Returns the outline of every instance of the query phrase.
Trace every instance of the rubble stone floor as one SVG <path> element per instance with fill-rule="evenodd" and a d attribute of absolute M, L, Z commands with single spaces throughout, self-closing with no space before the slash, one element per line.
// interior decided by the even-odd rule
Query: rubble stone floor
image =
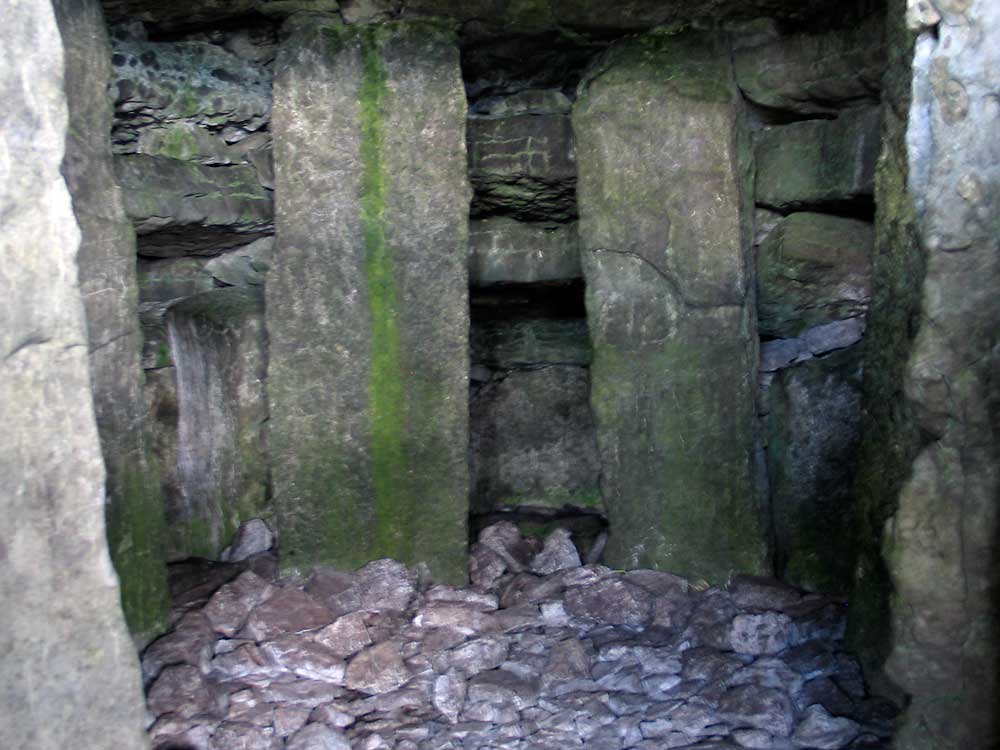
<path fill-rule="evenodd" d="M 727 589 L 695 586 L 672 574 L 645 570 L 621 572 L 598 565 L 581 565 L 567 533 L 555 532 L 544 544 L 522 538 L 512 524 L 503 523 L 484 529 L 470 557 L 471 588 L 421 585 L 417 573 L 392 560 L 378 560 L 351 574 L 318 569 L 308 577 L 274 578 L 274 557 L 265 553 L 242 563 L 179 568 L 173 630 L 147 647 L 142 659 L 154 750 L 519 750 L 788 749 L 888 748 L 895 715 L 891 704 L 868 694 L 857 661 L 842 650 L 846 611 L 842 600 L 799 592 L 771 580 L 739 576 Z"/>

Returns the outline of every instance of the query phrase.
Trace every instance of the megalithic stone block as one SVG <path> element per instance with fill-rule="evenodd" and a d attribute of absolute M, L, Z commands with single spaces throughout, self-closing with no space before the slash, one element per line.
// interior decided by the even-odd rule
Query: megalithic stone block
<path fill-rule="evenodd" d="M 123 606 L 128 623 L 138 642 L 147 641 L 165 628 L 169 603 L 164 547 L 165 527 L 163 498 L 147 432 L 140 359 L 142 342 L 137 312 L 136 235 L 125 212 L 123 196 L 115 180 L 109 135 L 112 122 L 112 106 L 106 91 L 111 69 L 111 48 L 98 0 L 58 0 L 53 5 L 65 48 L 66 92 L 69 116 L 66 152 L 62 167 L 82 236 L 78 256 L 79 280 L 87 321 L 89 360 L 94 404 L 107 473 L 107 521 L 112 558 L 121 580 Z"/>
<path fill-rule="evenodd" d="M 753 270 L 750 254 L 749 149 L 727 47 L 714 36 L 650 34 L 614 46 L 583 81 L 573 115 L 579 173 L 580 233 L 590 329 L 594 347 L 591 394 L 602 464 L 602 488 L 612 531 L 606 555 L 610 564 L 622 567 L 648 566 L 720 582 L 736 571 L 764 571 L 767 552 L 753 493 L 752 470 L 756 325 L 752 298 Z"/>
<path fill-rule="evenodd" d="M 0 95 L 5 103 L 0 116 L 0 208 L 0 256 L 5 260 L 0 282 L 0 412 L 6 434 L 0 442 L 0 508 L 4 521 L 0 530 L 2 624 L 0 628 L 0 748 L 62 748 L 75 746 L 149 750 L 138 661 L 120 609 L 118 581 L 111 566 L 105 534 L 105 477 L 91 392 L 85 313 L 76 271 L 80 232 L 73 216 L 70 193 L 60 174 L 68 126 L 64 65 L 75 58 L 64 55 L 51 3 L 41 0 L 23 0 L 5 4 L 0 32 Z"/>
<path fill-rule="evenodd" d="M 270 344 L 269 385 L 274 492 L 284 568 L 301 569 L 318 562 L 350 567 L 387 555 L 412 564 L 424 564 L 438 580 L 464 581 L 468 503 L 468 208 L 471 195 L 465 161 L 465 101 L 456 42 L 451 29 L 422 21 L 351 27 L 314 19 L 292 30 L 278 61 L 273 119 L 275 141 L 277 246 L 267 285 L 267 315 Z"/>

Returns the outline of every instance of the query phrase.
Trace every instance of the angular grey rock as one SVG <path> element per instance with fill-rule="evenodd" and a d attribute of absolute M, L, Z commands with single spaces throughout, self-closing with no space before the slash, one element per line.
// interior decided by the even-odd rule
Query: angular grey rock
<path fill-rule="evenodd" d="M 283 668 L 269 661 L 252 642 L 241 642 L 237 641 L 233 643 L 242 643 L 231 650 L 218 653 L 209 666 L 208 673 L 211 678 L 219 682 L 232 682 L 237 681 L 249 684 L 267 683 L 283 674 Z"/>
<path fill-rule="evenodd" d="M 223 561 L 232 562 L 242 561 L 254 555 L 269 551 L 274 546 L 274 535 L 263 519 L 257 519 L 251 519 L 240 524 L 235 539 L 226 554 L 222 557 Z"/>
<path fill-rule="evenodd" d="M 259 184 L 254 169 L 248 166 L 209 167 L 160 156 L 127 155 L 114 157 L 115 176 L 123 191 L 126 213 L 133 223 L 139 236 L 139 253 L 153 257 L 170 257 L 182 255 L 211 255 L 247 244 L 260 236 L 274 233 L 272 199 Z"/>
<path fill-rule="evenodd" d="M 184 719 L 168 713 L 158 720 L 148 731 L 154 750 L 179 746 L 193 750 L 211 750 L 211 737 L 220 723 L 218 720 L 199 718 Z"/>
<path fill-rule="evenodd" d="M 307 580 L 305 590 L 311 595 L 326 606 L 338 617 L 358 610 L 361 606 L 361 594 L 356 585 L 354 574 L 323 567 L 316 567 Z"/>
<path fill-rule="evenodd" d="M 261 696 L 265 701 L 286 706 L 311 709 L 324 704 L 328 704 L 335 700 L 343 690 L 327 682 L 321 681 L 299 679 L 293 682 L 285 683 L 273 682 L 258 688 Z"/>
<path fill-rule="evenodd" d="M 308 709 L 300 708 L 280 707 L 275 709 L 274 714 L 273 724 L 276 735 L 282 738 L 286 738 L 293 734 L 306 724 L 309 719 L 310 713 Z"/>
<path fill-rule="evenodd" d="M 785 217 L 760 246 L 757 258 L 758 282 L 758 320 L 761 334 L 788 338 L 800 335 L 807 329 L 834 321 L 863 316 L 871 298 L 871 257 L 874 240 L 874 227 L 866 222 L 821 214 L 801 212 Z"/>
<path fill-rule="evenodd" d="M 138 662 L 122 616 L 119 583 L 110 564 L 105 531 L 105 479 L 88 370 L 88 337 L 77 273 L 77 252 L 81 240 L 67 188 L 59 172 L 67 136 L 66 83 L 64 64 L 75 58 L 64 53 L 51 3 L 29 0 L 5 5 L 0 33 L 0 95 L 5 103 L 0 116 L 0 210 L 0 252 L 6 268 L 0 278 L 0 409 L 7 434 L 0 447 L 0 473 L 5 479 L 1 503 L 6 521 L 0 535 L 4 573 L 0 593 L 5 609 L 0 636 L 0 670 L 5 674 L 0 699 L 5 719 L 0 726 L 0 745 L 7 747 L 68 747 L 76 743 L 136 750 L 146 747 Z M 143 580 L 157 560 L 142 559 L 151 551 L 136 542 L 135 593 L 150 609 L 134 613 L 153 617 L 136 620 L 137 634 L 148 640 L 147 628 L 160 626 L 164 578 Z M 98 5 L 79 5 L 85 29 L 103 30 Z M 99 61 L 105 50 L 94 44 L 89 57 Z M 104 35 L 76 39 L 84 47 Z M 96 96 L 91 88 L 76 91 L 83 98 Z M 116 544 L 133 537 L 121 533 L 114 538 Z M 123 348 L 139 345 L 134 336 Z"/>
<path fill-rule="evenodd" d="M 755 750 L 772 750 L 774 739 L 768 732 L 757 729 L 739 729 L 732 733 L 733 740 L 741 747 L 748 748 Z"/>
<path fill-rule="evenodd" d="M 844 206 L 852 202 L 870 203 L 874 188 L 874 171 L 879 148 L 879 110 L 875 107 L 844 112 L 835 120 L 812 120 L 765 128 L 755 141 L 756 179 L 756 199 L 759 204 L 782 211 Z"/>
<path fill-rule="evenodd" d="M 537 680 L 524 679 L 504 670 L 493 670 L 478 674 L 471 679 L 468 684 L 467 699 L 469 703 L 487 702 L 495 704 L 509 704 L 519 711 L 532 707 L 538 703 L 539 687 Z"/>
<path fill-rule="evenodd" d="M 342 732 L 322 724 L 312 723 L 305 726 L 293 735 L 286 743 L 287 750 L 351 750 L 351 744 Z"/>
<path fill-rule="evenodd" d="M 468 565 L 470 582 L 476 590 L 487 592 L 495 589 L 502 580 L 508 569 L 507 562 L 494 550 L 479 543 L 471 546 Z"/>
<path fill-rule="evenodd" d="M 752 279 L 749 164 L 744 155 L 747 135 L 727 44 L 719 37 L 694 33 L 634 38 L 614 45 L 584 79 L 573 114 L 579 181 L 580 232 L 590 330 L 596 355 L 591 370 L 591 398 L 602 462 L 602 488 L 611 526 L 606 559 L 619 568 L 653 567 L 714 581 L 726 580 L 733 570 L 763 571 L 767 552 L 752 502 L 753 409 L 756 362 L 755 314 L 745 290 Z"/>
<path fill-rule="evenodd" d="M 805 114 L 835 114 L 846 106 L 878 101 L 886 55 L 882 17 L 878 14 L 872 14 L 862 23 L 835 30 L 824 29 L 816 31 L 786 35 L 766 34 L 746 42 L 737 41 L 734 51 L 734 61 L 737 80 L 742 91 L 751 101 L 767 107 Z"/>
<path fill-rule="evenodd" d="M 619 580 L 603 580 L 591 586 L 580 586 L 569 589 L 565 597 L 566 610 L 574 616 L 588 619 L 607 624 L 640 627 L 648 625 L 652 617 L 652 597 L 645 589 Z"/>
<path fill-rule="evenodd" d="M 160 673 L 163 667 L 179 664 L 189 664 L 200 667 L 206 667 L 212 656 L 212 645 L 216 637 L 209 622 L 201 612 L 192 612 L 180 619 L 171 631 L 154 641 L 142 652 L 141 661 L 143 680 L 147 684 Z"/>
<path fill-rule="evenodd" d="M 517 527 L 508 521 L 503 521 L 487 527 L 482 530 L 478 537 L 479 544 L 492 550 L 502 557 L 512 572 L 522 572 L 527 568 L 533 555 L 537 553 L 539 548 L 535 543 L 522 537 Z"/>
<path fill-rule="evenodd" d="M 417 574 L 398 562 L 388 559 L 372 561 L 354 573 L 355 585 L 359 591 L 361 608 L 371 610 L 406 611 L 416 594 L 417 584 Z"/>
<path fill-rule="evenodd" d="M 224 636 L 232 637 L 244 626 L 251 611 L 272 594 L 273 590 L 269 583 L 251 571 L 243 573 L 230 583 L 223 585 L 212 597 L 202 610 L 211 627 Z"/>
<path fill-rule="evenodd" d="M 860 726 L 855 722 L 847 718 L 831 716 L 821 705 L 813 705 L 807 709 L 803 718 L 792 736 L 793 741 L 801 747 L 814 748 L 818 750 L 838 750 L 847 746 L 857 737 L 861 730 Z"/>
<path fill-rule="evenodd" d="M 263 285 L 266 273 L 271 264 L 275 239 L 271 237 L 263 237 L 237 249 L 210 259 L 204 266 L 204 272 L 223 285 L 244 287 Z"/>
<path fill-rule="evenodd" d="M 283 742 L 275 735 L 273 728 L 256 727 L 250 724 L 235 722 L 224 722 L 214 731 L 210 744 L 210 750 L 281 750 Z"/>
<path fill-rule="evenodd" d="M 777 737 L 787 737 L 791 734 L 795 724 L 794 707 L 786 693 L 777 689 L 747 685 L 734 688 L 726 692 L 719 705 L 719 714 L 733 727 L 749 727 L 764 730 Z"/>
<path fill-rule="evenodd" d="M 419 627 L 438 627 L 451 628 L 467 635 L 479 634 L 492 629 L 493 614 L 484 612 L 474 605 L 436 602 L 427 604 L 419 609 L 413 620 L 413 624 Z"/>
<path fill-rule="evenodd" d="M 789 645 L 791 634 L 791 618 L 784 614 L 768 612 L 761 614 L 740 614 L 734 618 L 730 627 L 730 642 L 733 651 L 739 654 L 760 655 L 780 653 Z"/>
<path fill-rule="evenodd" d="M 571 537 L 571 533 L 568 529 L 560 528 L 553 531 L 546 539 L 542 550 L 532 561 L 530 567 L 533 572 L 539 575 L 548 575 L 565 569 L 577 567 L 581 565 L 580 557 Z"/>
<path fill-rule="evenodd" d="M 464 154 L 466 102 L 456 42 L 449 31 L 431 24 L 412 22 L 343 27 L 338 19 L 320 20 L 311 17 L 290 29 L 277 64 L 273 118 L 279 246 L 267 286 L 271 366 L 268 377 L 274 502 L 282 519 L 282 565 L 300 571 L 322 561 L 348 569 L 387 555 L 411 565 L 423 563 L 437 581 L 457 583 L 466 581 L 468 478 L 466 440 L 468 416 L 468 178 Z M 315 372 L 327 373 L 323 388 L 316 389 Z"/>
<path fill-rule="evenodd" d="M 433 689 L 433 705 L 450 723 L 455 724 L 464 705 L 467 688 L 466 678 L 456 671 L 452 670 L 436 678 Z"/>
<path fill-rule="evenodd" d="M 777 579 L 753 576 L 740 575 L 735 577 L 728 589 L 735 604 L 742 608 L 751 609 L 781 611 L 798 603 L 802 598 L 801 592 Z"/>
<path fill-rule="evenodd" d="M 372 639 L 367 624 L 370 613 L 366 612 L 355 612 L 340 617 L 332 623 L 313 634 L 314 640 L 330 649 L 342 658 L 351 656 L 372 643 Z"/>
<path fill-rule="evenodd" d="M 344 683 L 350 689 L 371 694 L 387 693 L 396 689 L 404 684 L 410 679 L 411 675 L 400 654 L 400 643 L 393 641 L 387 641 L 373 646 L 355 655 L 348 664 Z"/>
<path fill-rule="evenodd" d="M 330 624 L 334 618 L 330 612 L 309 595 L 293 588 L 284 588 L 275 593 L 251 612 L 245 629 L 248 635 L 258 642 L 268 640 L 280 635 L 318 629 Z"/>
<path fill-rule="evenodd" d="M 866 318 L 859 317 L 840 321 L 836 321 L 822 325 L 816 326 L 804 332 L 802 340 L 811 353 L 816 356 L 820 356 L 835 350 L 849 347 L 859 342 L 863 337 L 866 327 Z"/>
<path fill-rule="evenodd" d="M 466 589 L 461 589 L 444 585 L 435 585 L 424 593 L 425 600 L 429 602 L 433 601 L 459 603 L 475 606 L 484 611 L 492 611 L 497 609 L 499 605 L 496 595 L 480 593 Z"/>
<path fill-rule="evenodd" d="M 471 285 L 485 285 L 501 283 L 533 283 L 582 278 L 576 224 L 561 225 L 531 224 L 504 217 L 483 219 L 470 222 L 469 247 L 469 280 Z"/>
<path fill-rule="evenodd" d="M 156 717 L 170 712 L 185 718 L 212 711 L 216 705 L 214 696 L 208 684 L 198 668 L 190 665 L 177 665 L 164 668 L 149 690 L 147 697 L 147 706 Z"/>
<path fill-rule="evenodd" d="M 564 221 L 575 217 L 574 192 L 576 177 L 573 143 L 573 130 L 568 116 L 558 115 L 519 115 L 495 118 L 472 117 L 468 121 L 468 170 L 475 194 L 472 210 L 474 215 L 500 213 L 525 221 L 540 220 Z"/>
<path fill-rule="evenodd" d="M 282 636 L 260 645 L 260 651 L 270 662 L 288 672 L 307 679 L 329 682 L 336 685 L 344 684 L 346 666 L 342 657 L 321 643 L 308 636 Z"/>
<path fill-rule="evenodd" d="M 455 670 L 467 676 L 471 676 L 487 670 L 496 669 L 506 661 L 510 647 L 510 642 L 508 638 L 500 636 L 488 636 L 486 637 L 473 639 L 434 659 L 435 669 L 441 672 Z"/>
<path fill-rule="evenodd" d="M 770 373 L 793 365 L 811 358 L 812 354 L 807 344 L 801 338 L 791 338 L 789 339 L 778 339 L 762 342 L 760 349 L 760 362 L 759 369 L 760 373 Z"/>

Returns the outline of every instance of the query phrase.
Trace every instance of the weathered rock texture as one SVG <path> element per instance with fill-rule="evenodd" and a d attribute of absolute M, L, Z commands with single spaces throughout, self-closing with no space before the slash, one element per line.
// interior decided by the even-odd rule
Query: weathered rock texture
<path fill-rule="evenodd" d="M 126 155 L 114 157 L 115 176 L 125 192 L 125 208 L 139 235 L 139 251 L 145 256 L 166 257 L 190 254 L 214 254 L 249 243 L 261 236 L 273 232 L 273 206 L 269 192 L 260 185 L 255 170 L 247 165 L 208 167 L 194 162 L 163 156 Z"/>
<path fill-rule="evenodd" d="M 848 590 L 853 572 L 853 530 L 852 485 L 857 463 L 857 451 L 860 437 L 861 361 L 860 346 L 779 371 L 769 390 L 769 415 L 766 421 L 771 514 L 773 525 L 776 571 L 782 579 L 808 590 L 842 592 Z"/>
<path fill-rule="evenodd" d="M 1000 247 L 996 228 L 1000 212 L 1000 144 L 982 135 L 998 122 L 1000 6 L 977 0 L 959 5 L 938 4 L 940 13 L 922 17 L 915 10 L 908 19 L 920 31 L 912 58 L 913 100 L 909 100 L 909 55 L 901 3 L 895 3 L 889 16 L 895 44 L 884 156 L 878 182 L 879 233 L 875 267 L 876 292 L 871 319 L 877 353 L 865 371 L 866 428 L 859 486 L 866 538 L 875 538 L 884 522 L 883 559 L 870 544 L 859 565 L 855 630 L 860 642 L 885 646 L 887 676 L 912 697 L 897 740 L 897 748 L 995 747 L 1000 739 L 997 720 L 997 518 L 1000 349 L 998 345 Z M 892 599 L 883 573 L 888 568 Z M 884 611 L 891 600 L 891 622 Z"/>
<path fill-rule="evenodd" d="M 882 29 L 885 20 L 878 14 L 872 14 L 861 23 L 834 30 L 827 29 L 784 35 L 777 34 L 770 26 L 761 33 L 735 37 L 734 62 L 737 81 L 744 94 L 754 103 L 770 108 L 802 114 L 836 114 L 844 107 L 867 102 L 875 104 L 878 100 L 885 63 L 885 50 Z"/>
<path fill-rule="evenodd" d="M 520 114 L 500 117 L 473 117 L 468 120 L 468 155 L 469 173 L 475 192 L 472 210 L 474 215 L 504 214 L 528 221 L 550 219 L 565 221 L 575 216 L 575 191 L 576 171 L 570 118 L 564 114 L 544 115 Z"/>
<path fill-rule="evenodd" d="M 70 118 L 63 172 L 73 200 L 73 209 L 82 232 L 78 257 L 79 281 L 87 319 L 88 343 L 93 399 L 107 472 L 107 522 L 112 557 L 120 577 L 126 618 L 138 640 L 147 639 L 163 626 L 168 603 L 162 542 L 165 531 L 162 501 L 155 466 L 150 460 L 140 362 L 141 337 L 137 318 L 136 237 L 125 214 L 121 192 L 116 185 L 108 136 L 113 114 L 105 91 L 110 73 L 110 49 L 99 4 L 94 0 L 61 0 L 54 5 L 65 48 L 66 88 Z"/>
<path fill-rule="evenodd" d="M 726 47 L 712 36 L 651 34 L 613 47 L 584 82 L 573 116 L 579 171 L 580 232 L 590 328 L 594 346 L 591 396 L 602 462 L 602 487 L 612 529 L 606 559 L 620 567 L 650 566 L 724 582 L 733 571 L 761 571 L 767 554 L 752 497 L 753 385 L 756 362 L 755 315 L 749 292 L 753 279 L 748 226 L 749 163 L 740 105 Z"/>
<path fill-rule="evenodd" d="M 169 534 L 169 556 L 174 559 L 195 555 L 217 559 L 241 522 L 268 514 L 267 491 L 268 466 L 262 433 L 268 413 L 264 385 L 266 371 L 263 296 L 261 291 L 231 287 L 202 293 L 173 304 L 166 317 L 171 352 L 176 366 L 178 419 L 177 428 L 177 491 L 168 504 Z"/>
<path fill-rule="evenodd" d="M 51 4 L 27 0 L 6 4 L 0 38 L 5 53 L 0 68 L 0 95 L 5 103 L 0 116 L 0 211 L 3 218 L 0 251 L 5 262 L 0 284 L 0 410 L 8 434 L 0 446 L 0 471 L 5 481 L 0 501 L 5 522 L 0 537 L 4 571 L 0 591 L 5 610 L 0 636 L 0 667 L 5 677 L 0 692 L 0 746 L 58 748 L 79 745 L 137 750 L 148 746 L 143 734 L 143 710 L 136 660 L 120 609 L 118 585 L 108 555 L 104 518 L 104 473 L 90 387 L 86 322 L 77 279 L 76 255 L 80 240 L 67 187 L 60 174 L 68 126 L 63 51 Z"/>
<path fill-rule="evenodd" d="M 584 367 L 551 366 L 537 369 L 512 371 L 481 387 L 472 397 L 470 410 L 472 461 L 472 512 L 486 512 L 500 507 L 522 505 L 560 507 L 566 504 L 581 507 L 601 507 L 598 480 L 600 468 L 589 400 L 589 373 Z"/>
<path fill-rule="evenodd" d="M 335 22 L 310 21 L 296 29 L 283 49 L 275 84 L 274 130 L 277 173 L 278 248 L 267 288 L 267 320 L 271 346 L 269 378 L 274 491 L 284 566 L 297 569 L 319 561 L 350 567 L 384 555 L 426 564 L 437 578 L 464 580 L 467 512 L 468 334 L 467 255 L 469 189 L 464 151 L 465 105 L 457 48 L 448 30 L 426 23 L 404 23 L 344 29 Z"/>
<path fill-rule="evenodd" d="M 759 204 L 782 211 L 824 209 L 842 210 L 854 206 L 870 206 L 874 187 L 874 167 L 879 147 L 879 109 L 870 107 L 846 111 L 834 120 L 811 120 L 769 127 L 757 135 L 755 149 L 757 166 L 756 199 Z"/>
<path fill-rule="evenodd" d="M 485 285 L 501 283 L 535 283 L 580 278 L 582 273 L 576 224 L 553 226 L 520 222 L 512 219 L 500 217 L 472 222 L 470 226 L 470 284 Z"/>

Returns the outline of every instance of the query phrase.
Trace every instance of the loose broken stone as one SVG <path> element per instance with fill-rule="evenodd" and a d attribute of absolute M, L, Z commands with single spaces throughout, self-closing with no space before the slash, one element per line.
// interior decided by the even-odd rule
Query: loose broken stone
<path fill-rule="evenodd" d="M 227 637 L 232 637 L 244 626 L 251 611 L 273 593 L 273 589 L 267 581 L 250 571 L 246 571 L 231 582 L 220 587 L 205 606 L 202 611 L 215 631 Z"/>
<path fill-rule="evenodd" d="M 530 567 L 531 571 L 539 575 L 549 575 L 558 571 L 570 568 L 580 567 L 581 561 L 577 550 L 571 539 L 571 533 L 568 529 L 558 528 L 551 533 L 546 539 L 542 550 L 531 562 Z"/>
<path fill-rule="evenodd" d="M 783 650 L 788 646 L 791 634 L 791 619 L 786 615 L 772 612 L 761 614 L 739 614 L 733 620 L 730 628 L 729 639 L 732 650 L 737 653 L 754 655 L 775 654 Z"/>
<path fill-rule="evenodd" d="M 407 682 L 411 675 L 400 654 L 400 643 L 393 641 L 387 641 L 366 649 L 354 656 L 348 664 L 344 680 L 346 686 L 351 689 L 371 694 L 385 693 L 394 690 Z"/>
<path fill-rule="evenodd" d="M 181 718 L 188 718 L 199 714 L 211 712 L 216 706 L 214 697 L 205 679 L 198 668 L 190 665 L 179 665 L 164 668 L 151 687 L 147 696 L 147 704 L 151 712 L 157 717 L 171 712 Z"/>
<path fill-rule="evenodd" d="M 804 747 L 820 750 L 838 750 L 847 746 L 860 732 L 860 726 L 855 722 L 849 719 L 841 717 L 832 717 L 821 705 L 813 705 L 808 708 L 803 719 L 792 736 L 793 741 Z"/>
<path fill-rule="evenodd" d="M 351 750 L 351 744 L 341 732 L 323 724 L 311 723 L 301 728 L 286 743 L 287 750 Z"/>
<path fill-rule="evenodd" d="M 274 545 L 274 534 L 262 519 L 257 518 L 249 520 L 241 524 L 231 546 L 222 556 L 222 560 L 228 562 L 237 562 L 245 560 L 255 555 L 269 551 Z"/>
<path fill-rule="evenodd" d="M 331 612 L 306 593 L 293 588 L 286 588 L 278 591 L 251 612 L 245 629 L 247 634 L 259 642 L 271 639 L 289 633 L 297 633 L 320 628 L 331 623 L 334 618 Z"/>
<path fill-rule="evenodd" d="M 614 625 L 626 625 L 634 627 L 644 627 L 652 620 L 652 595 L 644 589 L 624 581 L 611 579 L 601 581 L 591 586 L 578 586 L 568 590 L 565 599 L 567 611 L 574 616 Z"/>

